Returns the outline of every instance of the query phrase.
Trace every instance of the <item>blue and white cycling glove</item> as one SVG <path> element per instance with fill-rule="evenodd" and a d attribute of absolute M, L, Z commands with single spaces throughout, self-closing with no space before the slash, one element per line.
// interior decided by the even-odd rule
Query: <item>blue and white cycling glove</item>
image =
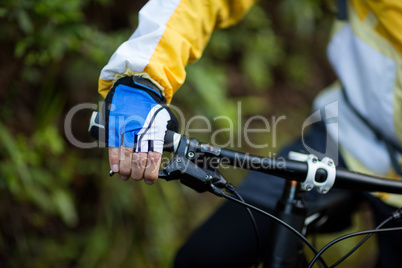
<path fill-rule="evenodd" d="M 149 81 L 144 78 L 134 77 L 125 77 L 118 80 L 114 85 L 105 100 L 103 108 L 103 119 L 105 124 L 106 136 L 106 142 L 109 147 L 117 147 L 124 146 L 133 148 L 135 152 L 146 152 L 153 151 L 163 153 L 164 136 L 167 129 L 178 132 L 178 123 L 176 118 L 169 109 L 166 104 L 166 100 L 157 88 Z"/>

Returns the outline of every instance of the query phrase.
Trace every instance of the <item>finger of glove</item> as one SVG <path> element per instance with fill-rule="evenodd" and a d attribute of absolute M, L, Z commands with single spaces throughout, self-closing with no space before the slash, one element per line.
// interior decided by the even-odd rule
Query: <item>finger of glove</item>
<path fill-rule="evenodd" d="M 144 177 L 145 170 L 147 163 L 147 153 L 139 152 L 141 153 L 133 153 L 132 156 L 131 170 L 132 169 L 131 175 L 132 179 L 136 180 L 137 181 L 142 180 Z"/>
<path fill-rule="evenodd" d="M 162 139 L 149 139 L 149 137 L 145 138 L 147 139 L 143 139 L 138 142 L 136 151 L 139 152 L 146 152 L 152 151 L 157 152 L 161 154 L 163 153 L 164 140 Z"/>
<path fill-rule="evenodd" d="M 122 146 L 120 149 L 120 163 L 119 168 L 120 178 L 123 180 L 127 180 L 131 175 L 131 165 L 133 152 L 133 148 L 131 147 Z"/>
<path fill-rule="evenodd" d="M 166 109 L 157 104 L 151 111 L 148 116 L 146 120 L 143 128 L 138 133 L 138 141 L 136 151 L 139 152 L 143 152 L 154 151 L 158 152 L 162 154 L 163 150 L 163 146 L 164 138 L 167 127 L 168 120 L 170 119 L 170 116 Z M 153 141 L 153 148 L 149 148 L 149 141 Z M 128 142 L 130 141 L 125 139 L 124 142 Z"/>
<path fill-rule="evenodd" d="M 115 173 L 119 172 L 119 168 L 120 160 L 119 162 L 120 148 L 118 147 L 109 147 L 108 153 L 109 157 L 109 159 L 110 169 Z"/>
<path fill-rule="evenodd" d="M 145 182 L 150 185 L 155 183 L 158 178 L 158 173 L 161 162 L 162 153 L 151 151 L 147 153 L 147 163 L 144 175 Z"/>

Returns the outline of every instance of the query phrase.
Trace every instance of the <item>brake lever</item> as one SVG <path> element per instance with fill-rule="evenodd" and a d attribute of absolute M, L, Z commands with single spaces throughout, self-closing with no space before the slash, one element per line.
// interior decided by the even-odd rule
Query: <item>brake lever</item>
<path fill-rule="evenodd" d="M 172 179 L 170 177 L 165 170 L 160 170 L 158 173 L 158 178 L 168 180 Z"/>

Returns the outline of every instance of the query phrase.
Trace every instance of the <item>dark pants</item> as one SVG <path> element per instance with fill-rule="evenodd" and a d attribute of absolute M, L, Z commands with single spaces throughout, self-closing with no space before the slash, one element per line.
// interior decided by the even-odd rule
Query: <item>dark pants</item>
<path fill-rule="evenodd" d="M 256 241 L 253 226 L 245 208 L 231 202 L 226 202 L 200 227 L 194 232 L 178 252 L 175 262 L 175 268 L 188 267 L 251 267 L 258 256 Z M 342 230 L 350 225 L 350 217 L 358 202 L 364 199 L 369 201 L 373 210 L 377 224 L 391 215 L 395 208 L 390 207 L 371 195 L 342 190 L 332 189 L 328 194 L 324 195 L 319 194 L 314 190 L 306 194 L 306 202 L 310 212 L 330 200 L 336 200 L 337 207 L 330 206 L 325 210 L 329 218 L 328 223 L 322 227 L 321 231 L 328 232 Z M 284 179 L 256 172 L 250 172 L 238 189 L 240 193 L 246 201 L 269 212 L 273 212 L 276 202 L 280 198 L 284 184 Z M 402 232 L 393 232 L 378 235 L 378 240 L 380 251 L 379 267 L 401 267 L 402 263 Z M 324 124 L 315 124 L 304 137 L 304 142 L 300 139 L 285 147 L 277 156 L 287 158 L 289 151 L 305 151 L 304 143 L 317 151 L 324 153 L 326 147 L 326 132 Z M 267 247 L 269 227 L 271 219 L 258 213 L 254 213 L 260 235 L 260 247 L 261 251 Z M 346 167 L 342 158 L 339 154 L 339 167 Z M 402 220 L 385 226 L 402 226 Z"/>

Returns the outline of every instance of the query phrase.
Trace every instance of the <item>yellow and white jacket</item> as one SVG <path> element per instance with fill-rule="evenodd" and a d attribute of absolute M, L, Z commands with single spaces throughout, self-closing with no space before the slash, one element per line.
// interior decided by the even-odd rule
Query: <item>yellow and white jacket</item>
<path fill-rule="evenodd" d="M 350 102 L 357 111 L 386 137 L 401 147 L 402 141 L 402 0 L 348 0 L 348 20 L 335 23 L 334 32 L 328 47 L 328 57 L 344 88 Z M 99 82 L 99 93 L 105 97 L 115 81 L 123 76 L 132 75 L 141 76 L 149 79 L 162 91 L 169 103 L 173 95 L 184 82 L 186 74 L 185 67 L 200 58 L 204 49 L 214 30 L 230 26 L 241 19 L 256 0 L 150 0 L 139 13 L 139 26 L 131 37 L 118 48 L 101 72 Z M 337 102 L 336 111 L 327 111 L 338 115 L 339 129 L 329 129 L 330 135 L 339 141 L 342 153 L 350 169 L 362 172 L 398 178 L 393 170 L 388 153 L 383 142 L 379 141 L 368 127 L 364 125 L 343 100 L 340 83 L 336 83 L 317 97 L 315 104 L 315 108 L 330 107 L 329 103 Z M 398 195 L 382 195 L 383 199 L 396 206 L 402 206 L 402 197 Z"/>
<path fill-rule="evenodd" d="M 139 25 L 133 35 L 117 49 L 107 65 L 102 70 L 99 81 L 99 92 L 104 98 L 114 82 L 123 75 L 135 75 L 144 77 L 149 79 L 162 90 L 169 104 L 174 93 L 184 82 L 186 74 L 185 67 L 200 58 L 204 49 L 214 30 L 227 27 L 239 21 L 255 1 L 250 0 L 150 0 L 141 10 L 139 14 Z"/>
<path fill-rule="evenodd" d="M 375 133 L 357 116 L 356 112 L 366 119 L 372 127 L 378 131 L 388 140 L 401 147 L 402 139 L 402 0 L 349 0 L 348 5 L 348 21 L 337 21 L 334 26 L 333 34 L 327 49 L 328 58 L 345 90 L 349 105 L 342 94 L 340 83 L 336 83 L 321 93 L 315 100 L 315 108 L 329 107 L 330 103 L 337 102 L 338 106 L 332 106 L 338 111 L 326 111 L 338 116 L 338 128 L 327 127 L 329 132 L 339 143 L 341 152 L 349 168 L 355 171 L 399 179 L 393 168 L 389 153 L 384 142 L 376 137 Z M 402 195 L 377 194 L 387 203 L 398 207 L 402 205 Z M 349 107 L 354 106 L 355 111 Z"/>

